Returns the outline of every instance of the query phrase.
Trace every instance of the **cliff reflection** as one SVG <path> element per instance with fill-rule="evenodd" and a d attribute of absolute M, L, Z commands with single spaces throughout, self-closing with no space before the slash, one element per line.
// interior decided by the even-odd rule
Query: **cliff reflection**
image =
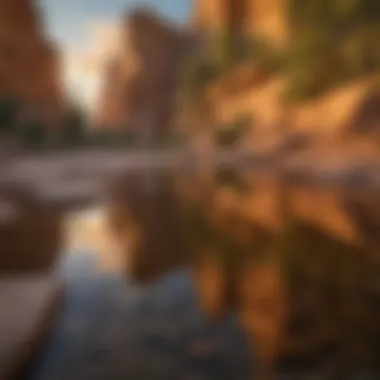
<path fill-rule="evenodd" d="M 1 244 L 0 249 L 0 275 L 33 274 L 49 271 L 56 261 L 61 247 L 63 243 L 63 231 L 62 216 L 60 211 L 51 207 L 39 200 L 36 196 L 31 193 L 20 190 L 13 189 L 9 190 L 2 189 L 0 195 L 1 201 L 11 209 L 11 215 L 5 217 L 0 224 L 0 240 Z"/>
<path fill-rule="evenodd" d="M 149 173 L 145 174 L 132 174 L 111 186 L 111 199 L 108 209 L 108 224 L 111 231 L 118 244 L 121 255 L 125 257 L 125 266 L 130 276 L 140 282 L 151 281 L 171 269 L 185 264 L 187 253 L 182 236 L 181 219 L 178 196 L 174 190 L 172 176 L 165 174 L 158 174 Z"/>
<path fill-rule="evenodd" d="M 169 175 L 132 176 L 113 188 L 112 201 L 109 210 L 109 223 L 116 239 L 128 257 L 127 271 L 138 281 L 149 281 L 185 264 L 189 264 L 201 307 L 210 319 L 216 319 L 227 313 L 236 312 L 250 342 L 253 356 L 259 359 L 258 373 L 265 377 L 275 373 L 279 367 L 283 370 L 328 368 L 329 373 L 323 378 L 337 378 L 363 368 L 377 371 L 380 360 L 380 330 L 377 317 L 380 311 L 380 263 L 377 252 L 378 209 L 379 199 L 371 199 L 371 204 L 364 198 L 332 191 L 290 185 L 269 177 L 258 180 L 254 176 L 229 172 L 220 172 L 216 174 L 208 173 L 175 180 Z"/>
<path fill-rule="evenodd" d="M 249 177 L 245 178 L 252 192 L 238 192 L 232 184 L 216 180 L 214 188 L 210 187 L 200 200 L 187 194 L 188 219 L 193 219 L 189 226 L 199 232 L 190 239 L 197 252 L 219 253 L 219 259 L 210 273 L 214 276 L 215 268 L 225 267 L 223 283 L 224 291 L 213 292 L 219 301 L 210 300 L 210 291 L 206 289 L 207 280 L 198 281 L 202 302 L 210 314 L 221 315 L 221 299 L 234 300 L 223 304 L 225 313 L 235 308 L 252 344 L 252 350 L 263 366 L 262 370 L 267 374 L 278 365 L 283 368 L 297 366 L 314 367 L 325 364 L 329 360 L 335 365 L 333 379 L 344 370 L 348 373 L 355 368 L 374 368 L 379 361 L 378 346 L 380 339 L 377 317 L 379 311 L 380 293 L 379 287 L 380 269 L 376 247 L 374 243 L 379 221 L 373 211 L 369 215 L 368 204 L 361 198 L 361 203 L 349 196 L 330 191 L 302 188 L 281 183 L 277 180 L 269 178 L 258 181 Z M 372 199 L 370 209 L 374 210 L 379 203 Z M 209 264 L 209 258 L 204 260 L 206 269 Z"/>

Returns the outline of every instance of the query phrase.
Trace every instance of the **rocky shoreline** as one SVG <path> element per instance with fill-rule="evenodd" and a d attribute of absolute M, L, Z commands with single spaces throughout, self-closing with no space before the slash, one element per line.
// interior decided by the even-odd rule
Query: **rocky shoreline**
<path fill-rule="evenodd" d="M 249 151 L 242 151 L 228 150 L 209 153 L 196 152 L 189 150 L 174 150 L 161 152 L 153 151 L 137 151 L 133 152 L 101 150 L 103 151 L 88 150 L 90 151 L 75 151 L 34 155 L 23 154 L 8 158 L 5 165 L 0 168 L 0 186 L 10 184 L 60 181 L 69 182 L 75 180 L 95 179 L 110 176 L 121 175 L 125 172 L 139 170 L 180 169 L 185 168 L 193 170 L 206 167 L 213 168 L 224 166 L 250 169 L 254 171 L 262 170 L 293 179 L 305 179 L 316 181 L 369 186 L 380 187 L 380 157 L 362 157 L 336 154 L 332 156 L 322 156 L 315 152 L 302 152 L 294 154 L 268 153 L 257 153 Z"/>

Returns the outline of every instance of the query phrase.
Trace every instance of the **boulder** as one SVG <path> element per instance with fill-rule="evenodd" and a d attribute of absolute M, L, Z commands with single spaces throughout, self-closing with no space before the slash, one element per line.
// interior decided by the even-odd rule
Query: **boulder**
<path fill-rule="evenodd" d="M 31 362 L 39 352 L 50 332 L 56 316 L 63 294 L 63 287 L 58 281 L 48 277 L 29 277 L 25 278 L 9 277 L 0 281 L 0 295 L 2 302 L 2 308 L 0 322 L 0 378 L 3 380 L 10 380 L 25 375 Z"/>

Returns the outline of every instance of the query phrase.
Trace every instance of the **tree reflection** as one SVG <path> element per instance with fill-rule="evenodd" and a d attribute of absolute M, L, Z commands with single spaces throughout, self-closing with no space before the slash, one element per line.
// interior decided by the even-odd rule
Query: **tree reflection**
<path fill-rule="evenodd" d="M 255 370 L 258 378 L 273 378 L 277 370 L 286 371 L 317 370 L 330 365 L 327 377 L 334 379 L 358 369 L 368 368 L 375 369 L 380 361 L 379 352 L 380 330 L 377 321 L 380 305 L 379 279 L 380 267 L 375 247 L 363 232 L 363 211 L 358 212 L 358 202 L 353 203 L 347 195 L 299 187 L 271 180 L 257 181 L 254 177 L 226 175 L 206 175 L 194 178 L 182 176 L 174 181 L 173 176 L 149 173 L 148 177 L 133 175 L 115 187 L 109 213 L 110 225 L 129 259 L 128 271 L 137 281 L 150 281 L 185 264 L 189 264 L 200 306 L 207 317 L 214 321 L 227 313 L 236 312 L 252 350 L 252 355 L 260 361 Z M 372 233 L 376 223 L 371 222 Z"/>
<path fill-rule="evenodd" d="M 379 329 L 376 320 L 380 298 L 380 292 L 376 291 L 373 282 L 379 275 L 379 267 L 370 266 L 374 256 L 373 249 L 359 240 L 352 242 L 352 233 L 348 240 L 342 221 L 353 226 L 358 225 L 358 220 L 348 213 L 340 197 L 336 198 L 339 203 L 333 203 L 335 216 L 326 227 L 319 214 L 331 211 L 331 205 L 335 197 L 313 198 L 313 192 L 307 193 L 311 203 L 303 203 L 300 209 L 300 192 L 286 186 L 277 193 L 277 216 L 282 229 L 270 228 L 253 213 L 247 214 L 238 205 L 239 201 L 247 203 L 246 194 L 236 197 L 227 204 L 217 200 L 220 189 L 216 183 L 213 191 L 208 191 L 201 199 L 191 198 L 186 200 L 188 228 L 197 265 L 194 271 L 201 305 L 209 316 L 215 317 L 237 309 L 240 321 L 248 336 L 254 354 L 263 366 L 256 368 L 260 377 L 272 376 L 276 368 L 316 368 L 334 360 L 331 378 L 359 368 L 375 368 L 379 361 L 377 344 L 380 340 Z M 330 208 L 323 208 L 323 202 L 327 200 Z M 255 201 L 257 186 L 250 199 Z M 314 207 L 313 200 L 319 207 Z M 367 276 L 372 273 L 371 280 Z"/>

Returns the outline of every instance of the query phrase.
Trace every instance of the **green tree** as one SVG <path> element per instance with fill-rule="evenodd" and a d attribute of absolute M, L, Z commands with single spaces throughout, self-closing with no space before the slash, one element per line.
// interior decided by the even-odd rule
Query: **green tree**
<path fill-rule="evenodd" d="M 230 147 L 234 145 L 240 141 L 245 135 L 250 126 L 252 120 L 250 116 L 243 115 L 245 116 L 238 117 L 235 121 L 223 125 L 217 129 L 215 137 L 217 145 L 221 147 Z"/>
<path fill-rule="evenodd" d="M 21 106 L 21 104 L 18 100 L 11 98 L 4 98 L 0 100 L 0 134 L 11 134 L 16 132 L 15 127 L 17 121 L 17 117 Z"/>
<path fill-rule="evenodd" d="M 63 129 L 62 136 L 62 141 L 65 146 L 76 146 L 84 143 L 87 134 L 86 131 L 86 122 L 85 117 L 83 111 L 79 108 L 74 106 L 69 109 L 67 113 Z"/>
<path fill-rule="evenodd" d="M 288 63 L 286 70 L 289 85 L 286 91 L 289 98 L 296 100 L 316 95 L 342 83 L 360 76 L 371 74 L 380 70 L 380 48 L 378 42 L 378 38 L 380 31 L 380 2 L 373 0 L 288 0 L 288 14 L 293 33 L 290 39 L 290 48 L 288 52 Z"/>
<path fill-rule="evenodd" d="M 46 144 L 48 140 L 48 135 L 46 126 L 41 122 L 37 121 L 33 121 L 35 122 L 30 122 L 24 125 L 20 129 L 21 133 L 18 135 L 26 147 L 33 149 L 39 149 L 43 148 Z"/>
<path fill-rule="evenodd" d="M 181 72 L 180 84 L 182 105 L 186 108 L 196 108 L 201 106 L 204 101 L 203 96 L 206 85 L 214 80 L 217 76 L 217 72 L 213 66 L 206 58 L 194 56 L 186 61 Z"/>

